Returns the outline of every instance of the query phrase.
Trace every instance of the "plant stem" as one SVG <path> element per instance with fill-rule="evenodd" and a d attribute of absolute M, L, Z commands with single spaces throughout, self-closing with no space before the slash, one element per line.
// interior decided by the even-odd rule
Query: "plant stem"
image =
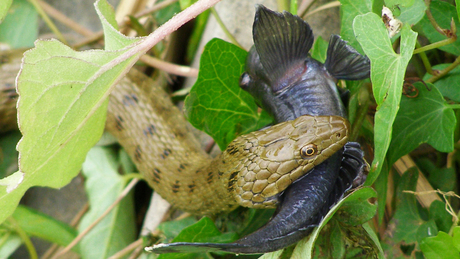
<path fill-rule="evenodd" d="M 427 56 L 425 52 L 422 52 L 418 53 L 427 72 L 428 73 L 432 75 L 434 74 L 432 68 L 432 67 Z M 421 47 L 421 45 L 417 40 L 416 42 L 416 47 L 419 48 Z"/>
<path fill-rule="evenodd" d="M 224 32 L 225 34 L 233 44 L 243 49 L 244 49 L 238 42 L 230 32 L 221 19 L 214 7 L 211 7 L 210 10 L 219 25 Z"/>
<path fill-rule="evenodd" d="M 460 65 L 460 56 L 458 56 L 455 61 L 446 68 L 435 75 L 434 75 L 425 82 L 432 83 L 436 81 L 447 74 L 448 73 L 452 70 L 459 65 Z"/>
<path fill-rule="evenodd" d="M 36 250 L 31 241 L 29 237 L 25 231 L 20 227 L 16 220 L 15 220 L 11 217 L 9 217 L 8 220 L 11 225 L 13 230 L 19 235 L 27 249 L 31 259 L 38 259 L 38 256 Z"/>
<path fill-rule="evenodd" d="M 437 31 L 441 34 L 447 37 L 449 37 L 446 33 L 446 31 L 438 25 L 436 21 L 432 15 L 430 10 L 430 6 L 431 0 L 425 0 L 425 4 L 427 8 L 426 11 L 426 15 L 432 25 L 436 31 Z"/>
<path fill-rule="evenodd" d="M 413 51 L 413 54 L 418 54 L 426 51 L 444 46 L 455 42 L 456 40 L 456 38 L 454 37 L 452 38 L 448 38 L 441 41 L 437 42 L 421 47 L 416 47 L 418 48 Z"/>
<path fill-rule="evenodd" d="M 447 104 L 448 107 L 452 109 L 460 109 L 460 104 Z"/>

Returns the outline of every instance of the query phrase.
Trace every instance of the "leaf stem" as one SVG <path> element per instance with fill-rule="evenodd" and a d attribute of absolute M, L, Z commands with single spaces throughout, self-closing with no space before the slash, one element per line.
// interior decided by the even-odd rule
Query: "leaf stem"
<path fill-rule="evenodd" d="M 447 104 L 447 108 L 448 107 L 452 109 L 460 109 L 460 104 Z"/>
<path fill-rule="evenodd" d="M 18 234 L 24 243 L 27 249 L 31 259 L 38 259 L 38 255 L 34 246 L 26 232 L 20 227 L 16 220 L 11 217 L 9 217 L 8 220 L 11 225 L 13 230 Z"/>
<path fill-rule="evenodd" d="M 67 42 L 61 33 L 57 28 L 56 26 L 52 21 L 47 14 L 43 9 L 39 3 L 38 4 L 37 0 L 29 0 L 29 1 L 35 8 L 45 22 L 48 26 L 53 32 L 60 41 L 67 45 L 69 44 Z"/>
<path fill-rule="evenodd" d="M 417 53 L 421 59 L 424 66 L 427 72 L 428 73 L 432 75 L 434 74 L 432 68 L 432 67 L 427 56 L 425 52 L 424 52 Z M 417 48 L 421 48 L 421 44 L 417 41 L 416 42 L 416 46 Z"/>
<path fill-rule="evenodd" d="M 455 36 L 454 38 L 448 38 L 441 41 L 437 42 L 421 47 L 416 47 L 418 48 L 414 50 L 413 54 L 419 54 L 426 51 L 437 48 L 453 43 L 457 40 Z"/>
<path fill-rule="evenodd" d="M 446 68 L 443 70 L 437 73 L 427 80 L 425 82 L 432 83 L 436 81 L 447 74 L 448 73 L 452 70 L 459 65 L 460 65 L 460 56 L 458 56 L 455 61 Z"/>
<path fill-rule="evenodd" d="M 242 49 L 244 49 L 238 42 L 235 38 L 229 31 L 228 29 L 223 22 L 214 7 L 211 7 L 210 10 L 217 22 L 228 38 L 233 44 L 241 48 Z"/>
<path fill-rule="evenodd" d="M 430 9 L 431 0 L 425 0 L 425 4 L 427 8 L 425 12 L 426 12 L 426 15 L 432 25 L 436 31 L 437 31 L 441 34 L 445 36 L 450 38 L 448 30 L 446 30 L 442 28 L 438 25 L 431 12 Z"/>

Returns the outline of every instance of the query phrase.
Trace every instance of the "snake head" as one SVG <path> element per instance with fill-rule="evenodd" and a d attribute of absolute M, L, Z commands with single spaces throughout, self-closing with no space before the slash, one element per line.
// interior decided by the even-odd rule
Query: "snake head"
<path fill-rule="evenodd" d="M 304 115 L 294 120 L 281 123 L 260 131 L 252 133 L 252 139 L 248 138 L 245 150 L 250 152 L 242 166 L 236 180 L 235 194 L 239 203 L 244 206 L 258 208 L 272 208 L 276 206 L 279 194 L 283 191 L 292 183 L 307 173 L 315 166 L 319 164 L 341 149 L 348 142 L 349 128 L 349 121 L 339 116 L 314 116 Z"/>

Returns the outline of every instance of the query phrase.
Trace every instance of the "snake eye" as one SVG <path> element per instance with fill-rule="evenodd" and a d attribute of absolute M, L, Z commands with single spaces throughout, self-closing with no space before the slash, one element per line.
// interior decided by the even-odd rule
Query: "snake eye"
<path fill-rule="evenodd" d="M 316 145 L 312 144 L 309 144 L 301 148 L 300 153 L 302 158 L 307 158 L 312 156 L 316 154 L 317 153 L 317 149 Z"/>

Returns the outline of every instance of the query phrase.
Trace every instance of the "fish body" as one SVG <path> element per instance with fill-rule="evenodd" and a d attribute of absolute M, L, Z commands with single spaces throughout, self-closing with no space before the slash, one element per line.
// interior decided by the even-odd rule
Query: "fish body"
<path fill-rule="evenodd" d="M 370 61 L 349 46 L 337 35 L 331 35 L 325 65 L 310 57 L 308 53 L 313 43 L 313 34 L 308 24 L 298 17 L 286 12 L 278 13 L 259 5 L 257 9 L 253 29 L 254 45 L 249 52 L 246 65 L 246 71 L 241 77 L 240 86 L 251 94 L 259 105 L 275 118 L 275 123 L 294 119 L 305 114 L 316 116 L 325 115 L 336 115 L 347 118 L 346 110 L 336 86 L 337 79 L 356 80 L 368 78 L 370 73 Z M 317 226 L 330 209 L 351 186 L 356 176 L 364 171 L 367 165 L 358 143 L 349 142 L 340 150 L 292 184 L 278 198 L 280 204 L 271 220 L 262 228 L 247 236 L 229 244 L 203 243 L 189 243 L 185 242 L 155 245 L 152 250 L 157 253 L 180 252 L 226 251 L 236 253 L 264 253 L 278 250 L 293 244 L 305 237 Z"/>

